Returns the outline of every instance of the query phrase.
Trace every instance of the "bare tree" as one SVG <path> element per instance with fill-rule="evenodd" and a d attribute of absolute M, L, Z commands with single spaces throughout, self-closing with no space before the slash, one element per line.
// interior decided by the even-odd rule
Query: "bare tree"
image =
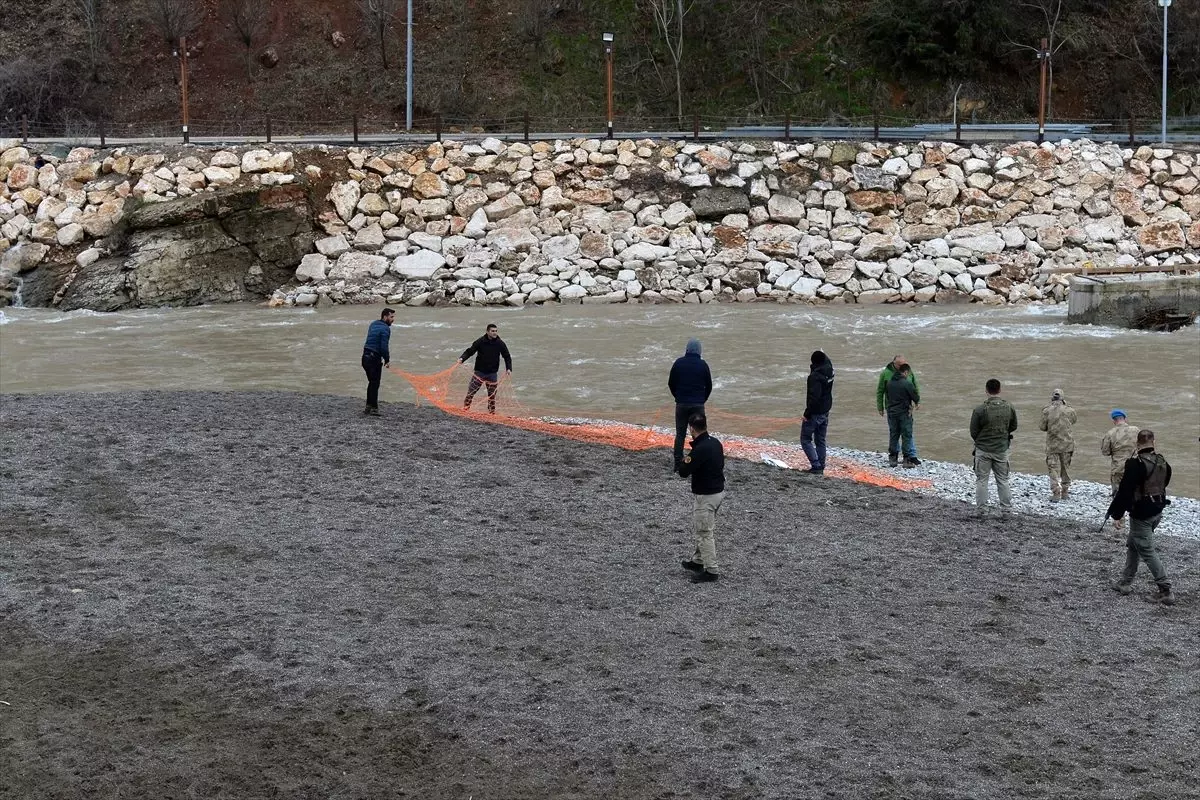
<path fill-rule="evenodd" d="M 160 32 L 169 47 L 176 48 L 181 38 L 192 35 L 198 28 L 203 20 L 204 11 L 199 0 L 147 0 L 146 13 L 150 20 Z"/>
<path fill-rule="evenodd" d="M 104 59 L 104 54 L 106 42 L 105 23 L 105 0 L 74 0 L 74 4 L 84 27 L 88 52 L 88 61 L 92 81 L 99 82 L 99 71 Z"/>
<path fill-rule="evenodd" d="M 388 30 L 399 13 L 402 0 L 358 0 L 364 27 L 372 36 L 378 38 L 380 48 L 383 70 L 389 69 L 386 47 Z"/>
<path fill-rule="evenodd" d="M 253 49 L 256 41 L 260 41 L 265 36 L 269 29 L 271 14 L 270 0 L 225 0 L 222 10 L 228 27 L 244 50 L 246 77 L 248 82 L 252 79 Z"/>
<path fill-rule="evenodd" d="M 675 75 L 677 106 L 677 122 L 682 127 L 683 113 L 681 68 L 684 40 L 684 18 L 692 6 L 691 1 L 685 4 L 685 0 L 645 0 L 673 64 Z"/>
<path fill-rule="evenodd" d="M 1058 31 L 1063 13 L 1063 0 L 1024 0 L 1018 4 L 1020 8 L 1028 9 L 1040 14 L 1043 18 L 1048 46 L 1046 56 L 1048 74 L 1046 119 L 1052 119 L 1053 88 L 1054 82 L 1054 54 L 1066 44 L 1066 38 L 1059 40 Z M 1039 48 L 1015 42 L 1010 39 L 1008 43 L 1019 49 L 1027 49 L 1039 53 Z"/>

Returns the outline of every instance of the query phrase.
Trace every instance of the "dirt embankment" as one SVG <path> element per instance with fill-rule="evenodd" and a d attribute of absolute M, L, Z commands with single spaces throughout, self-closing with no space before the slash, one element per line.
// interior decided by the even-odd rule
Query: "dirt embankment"
<path fill-rule="evenodd" d="M 1002 526 L 971 521 L 959 504 L 731 462 L 729 496 L 717 527 L 724 576 L 718 584 L 691 585 L 677 563 L 689 551 L 687 487 L 669 474 L 666 453 L 633 454 L 448 418 L 432 410 L 390 406 L 381 419 L 363 419 L 354 400 L 297 394 L 160 393 L 0 397 L 0 797 L 96 796 L 638 798 L 953 798 L 1189 796 L 1197 793 L 1198 612 L 1191 584 L 1198 543 L 1168 538 L 1161 542 L 1168 568 L 1178 573 L 1179 605 L 1169 610 L 1147 601 L 1148 581 L 1123 598 L 1105 588 L 1123 556 L 1119 541 L 1061 521 L 1027 517 Z"/>

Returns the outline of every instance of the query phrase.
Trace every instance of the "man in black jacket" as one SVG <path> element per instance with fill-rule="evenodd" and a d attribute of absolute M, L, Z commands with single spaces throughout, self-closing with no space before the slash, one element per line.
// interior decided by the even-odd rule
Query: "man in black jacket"
<path fill-rule="evenodd" d="M 498 327 L 494 324 L 488 324 L 484 335 L 473 342 L 458 359 L 458 363 L 463 363 L 475 353 L 476 357 L 473 372 L 464 401 L 464 410 L 469 409 L 474 396 L 482 386 L 486 386 L 488 398 L 488 410 L 490 414 L 496 414 L 496 394 L 499 377 L 499 365 L 501 356 L 505 363 L 506 374 L 512 374 L 512 361 L 508 348 L 498 334 Z"/>
<path fill-rule="evenodd" d="M 677 473 L 683 457 L 683 447 L 689 419 L 696 414 L 704 414 L 704 406 L 712 392 L 712 380 L 709 366 L 701 357 L 701 343 L 697 338 L 688 339 L 685 349 L 685 354 L 674 362 L 669 375 L 668 386 L 676 403 L 675 410 L 676 435 L 673 448 L 674 468 Z"/>
<path fill-rule="evenodd" d="M 1155 452 L 1155 439 L 1152 431 L 1145 429 L 1138 432 L 1136 455 L 1125 462 L 1124 474 L 1106 515 L 1119 521 L 1127 511 L 1130 516 L 1126 561 L 1120 580 L 1112 587 L 1123 595 L 1133 592 L 1132 584 L 1141 560 L 1145 561 L 1158 588 L 1155 598 L 1165 605 L 1175 605 L 1175 600 L 1170 581 L 1158 557 L 1152 534 L 1160 522 L 1164 510 L 1170 503 L 1165 492 L 1171 478 L 1171 468 L 1165 457 Z"/>
<path fill-rule="evenodd" d="M 722 443 L 707 432 L 707 421 L 704 413 L 697 413 L 689 419 L 688 426 L 692 435 L 692 450 L 681 460 L 678 471 L 681 477 L 691 477 L 691 490 L 694 496 L 694 508 L 693 519 L 697 542 L 693 557 L 682 562 L 683 567 L 696 573 L 691 580 L 695 583 L 716 581 L 719 575 L 714 536 L 715 516 L 722 504 L 725 492 L 724 459 Z"/>
<path fill-rule="evenodd" d="M 920 396 L 916 384 L 911 380 L 911 367 L 906 363 L 899 366 L 887 383 L 885 392 L 887 401 L 886 405 L 887 419 L 889 427 L 889 466 L 896 467 L 901 449 L 904 455 L 904 466 L 908 468 L 920 465 L 913 436 L 913 411 L 919 408 Z"/>
<path fill-rule="evenodd" d="M 810 372 L 807 379 L 807 395 L 801 431 L 801 445 L 810 462 L 810 467 L 806 472 L 817 475 L 823 474 L 826 460 L 826 435 L 833 398 L 834 368 L 824 351 L 816 350 L 810 356 Z"/>

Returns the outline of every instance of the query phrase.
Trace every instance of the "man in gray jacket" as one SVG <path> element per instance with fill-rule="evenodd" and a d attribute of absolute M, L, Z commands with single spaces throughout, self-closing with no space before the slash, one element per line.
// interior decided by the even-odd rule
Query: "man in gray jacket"
<path fill-rule="evenodd" d="M 1009 447 L 1013 434 L 1017 429 L 1017 415 L 1012 406 L 1000 397 L 1001 387 L 999 380 L 993 378 L 986 382 L 987 399 L 973 410 L 970 425 L 970 432 L 974 445 L 974 468 L 976 476 L 976 499 L 977 511 L 981 519 L 986 517 L 986 510 L 988 503 L 988 479 L 990 473 L 995 475 L 1002 518 L 1007 519 L 1011 513 L 1012 501 L 1009 483 Z"/>

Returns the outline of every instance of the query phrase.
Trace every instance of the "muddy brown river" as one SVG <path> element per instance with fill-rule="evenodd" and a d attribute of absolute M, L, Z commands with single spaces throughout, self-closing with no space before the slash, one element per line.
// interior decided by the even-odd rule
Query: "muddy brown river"
<path fill-rule="evenodd" d="M 970 458 L 969 418 L 988 378 L 999 377 L 1021 420 L 1012 455 L 1016 470 L 1042 474 L 1044 437 L 1036 425 L 1053 389 L 1062 388 L 1078 413 L 1074 477 L 1106 482 L 1108 466 L 1098 447 L 1114 406 L 1127 410 L 1131 424 L 1153 428 L 1175 469 L 1173 493 L 1200 498 L 1200 328 L 1164 334 L 1065 324 L 1065 307 L 1007 309 L 689 305 L 671 306 L 618 305 L 600 307 L 554 306 L 519 309 L 401 309 L 392 333 L 393 365 L 416 373 L 433 373 L 448 366 L 489 321 L 497 323 L 515 358 L 514 391 L 523 404 L 592 416 L 650 414 L 669 403 L 666 373 L 690 336 L 700 337 L 716 382 L 712 404 L 725 410 L 754 415 L 799 416 L 804 404 L 804 380 L 812 349 L 825 349 L 837 370 L 829 443 L 865 450 L 886 451 L 887 426 L 873 409 L 876 375 L 895 353 L 904 354 L 917 372 L 924 400 L 915 420 L 920 457 L 966 463 Z M 0 391 L 8 393 L 180 388 L 228 390 L 285 390 L 360 396 L 366 387 L 359 361 L 365 329 L 380 308 L 344 306 L 304 310 L 222 306 L 104 313 L 9 308 L 0 313 Z M 412 401 L 413 393 L 400 378 L 385 376 L 383 401 Z"/>

